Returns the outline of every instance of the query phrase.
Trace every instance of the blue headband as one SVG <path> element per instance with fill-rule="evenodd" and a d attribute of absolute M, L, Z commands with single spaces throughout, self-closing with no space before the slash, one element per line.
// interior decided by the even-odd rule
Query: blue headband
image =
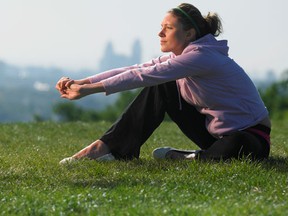
<path fill-rule="evenodd" d="M 196 23 L 191 16 L 188 15 L 185 11 L 178 7 L 177 8 L 173 8 L 179 11 L 188 18 L 193 25 L 193 26 L 195 29 L 198 36 L 201 36 L 200 31 L 197 25 L 196 24 Z"/>

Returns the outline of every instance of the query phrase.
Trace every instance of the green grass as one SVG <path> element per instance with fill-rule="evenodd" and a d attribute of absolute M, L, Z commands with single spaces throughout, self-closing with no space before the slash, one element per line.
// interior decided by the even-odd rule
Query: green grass
<path fill-rule="evenodd" d="M 87 123 L 60 123 L 45 122 L 39 123 L 0 124 L 0 215 L 7 215 L 170 215 L 284 215 L 288 215 L 287 197 L 288 193 L 288 147 L 286 133 L 288 126 L 285 122 L 273 122 L 272 145 L 271 158 L 260 163 L 252 162 L 248 160 L 214 163 L 216 162 L 182 161 L 177 162 L 167 161 L 154 161 L 151 156 L 151 151 L 158 146 L 170 146 L 184 148 L 197 148 L 187 140 L 173 123 L 163 123 L 142 148 L 140 159 L 127 162 L 122 161 L 104 162 L 98 162 L 86 160 L 65 166 L 59 166 L 58 162 L 64 157 L 69 156 L 87 145 L 97 138 L 111 125 L 107 122 Z"/>

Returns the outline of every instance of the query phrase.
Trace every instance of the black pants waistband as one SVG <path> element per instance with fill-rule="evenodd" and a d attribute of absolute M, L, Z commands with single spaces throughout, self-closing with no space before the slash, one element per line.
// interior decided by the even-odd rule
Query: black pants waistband
<path fill-rule="evenodd" d="M 252 129 L 256 129 L 261 131 L 267 134 L 268 135 L 270 135 L 271 130 L 272 129 L 266 126 L 261 124 L 258 124 L 249 128 L 245 129 L 245 130 L 249 129 L 247 130 Z"/>

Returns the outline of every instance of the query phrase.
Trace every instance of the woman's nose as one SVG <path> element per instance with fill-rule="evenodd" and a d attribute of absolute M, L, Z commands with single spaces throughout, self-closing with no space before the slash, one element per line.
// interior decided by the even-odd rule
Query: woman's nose
<path fill-rule="evenodd" d="M 163 37 L 165 35 L 162 29 L 158 34 L 159 37 Z"/>

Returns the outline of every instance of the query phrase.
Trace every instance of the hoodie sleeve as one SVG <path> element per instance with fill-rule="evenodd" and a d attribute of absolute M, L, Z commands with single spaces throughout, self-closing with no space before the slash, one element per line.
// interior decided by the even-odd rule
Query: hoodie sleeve
<path fill-rule="evenodd" d="M 107 95 L 118 92 L 142 87 L 152 86 L 175 80 L 187 77 L 191 77 L 200 75 L 204 75 L 204 72 L 209 70 L 211 66 L 204 60 L 210 57 L 205 57 L 203 53 L 198 51 L 198 49 L 195 49 L 188 52 L 178 56 L 172 55 L 171 54 L 170 58 L 163 62 L 161 61 L 155 62 L 155 64 L 149 64 L 144 67 L 130 68 L 122 73 L 106 79 L 101 81 L 103 84 Z"/>
<path fill-rule="evenodd" d="M 160 56 L 160 57 L 153 59 L 152 60 L 142 64 L 136 64 L 131 66 L 118 68 L 106 71 L 89 77 L 88 78 L 90 81 L 90 83 L 94 83 L 102 81 L 106 79 L 111 78 L 127 71 L 137 69 L 135 70 L 142 68 L 149 67 L 166 60 L 169 57 L 167 56 Z"/>

